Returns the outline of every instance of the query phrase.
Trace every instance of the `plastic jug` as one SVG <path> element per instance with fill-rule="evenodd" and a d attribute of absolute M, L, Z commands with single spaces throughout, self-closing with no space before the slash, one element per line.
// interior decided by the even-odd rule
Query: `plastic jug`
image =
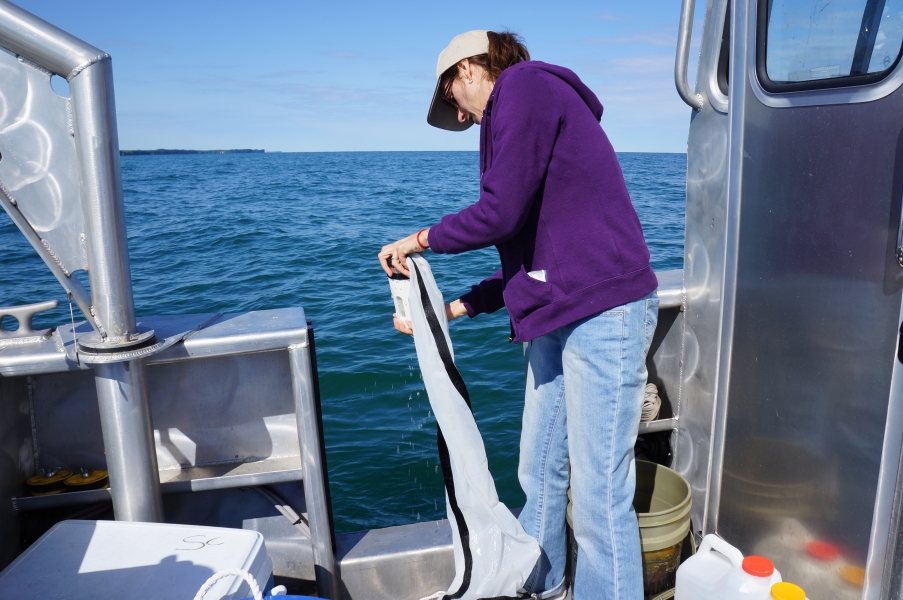
<path fill-rule="evenodd" d="M 771 600 L 771 588 L 776 583 L 781 582 L 781 575 L 767 558 L 756 556 L 744 557 L 739 550 L 715 535 L 711 534 L 704 538 L 696 554 L 687 560 L 678 568 L 676 580 L 675 600 Z"/>
<path fill-rule="evenodd" d="M 709 534 L 704 538 L 695 555 L 689 558 L 678 568 L 676 576 L 675 600 L 691 600 L 714 599 L 716 590 L 734 567 L 742 565 L 743 557 L 741 552 L 714 534 Z"/>

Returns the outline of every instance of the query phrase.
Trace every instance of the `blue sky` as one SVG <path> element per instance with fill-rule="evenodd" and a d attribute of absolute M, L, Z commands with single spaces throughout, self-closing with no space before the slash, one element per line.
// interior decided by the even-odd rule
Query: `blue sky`
<path fill-rule="evenodd" d="M 690 112 L 674 92 L 673 67 L 680 0 L 500 2 L 478 3 L 393 2 L 221 1 L 142 2 L 97 0 L 88 3 L 65 0 L 18 0 L 17 4 L 113 55 L 120 142 L 122 149 L 181 148 L 262 148 L 272 151 L 417 150 L 477 150 L 477 127 L 465 133 L 443 132 L 426 125 L 425 117 L 435 81 L 435 63 L 439 52 L 455 34 L 472 29 L 514 30 L 524 36 L 533 58 L 570 67 L 597 93 L 606 109 L 602 122 L 617 151 L 685 152 Z M 701 20 L 703 1 L 699 0 L 696 15 Z"/>

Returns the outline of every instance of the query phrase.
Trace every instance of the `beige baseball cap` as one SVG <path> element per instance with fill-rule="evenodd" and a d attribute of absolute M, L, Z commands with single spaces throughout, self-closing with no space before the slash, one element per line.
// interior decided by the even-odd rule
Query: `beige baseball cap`
<path fill-rule="evenodd" d="M 472 30 L 454 37 L 446 48 L 440 53 L 436 70 L 437 83 L 427 117 L 427 122 L 434 127 L 451 131 L 463 131 L 472 126 L 473 122 L 469 120 L 464 123 L 458 122 L 458 112 L 456 108 L 442 98 L 443 92 L 440 88 L 439 79 L 444 72 L 463 59 L 489 52 L 488 30 Z"/>

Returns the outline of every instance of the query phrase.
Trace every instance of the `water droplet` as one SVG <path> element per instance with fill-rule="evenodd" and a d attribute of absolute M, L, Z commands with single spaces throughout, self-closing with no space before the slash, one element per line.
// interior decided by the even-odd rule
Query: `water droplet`
<path fill-rule="evenodd" d="M 400 446 L 397 446 L 397 453 L 400 453 Z"/>
<path fill-rule="evenodd" d="M 420 514 L 418 511 L 417 516 L 417 520 L 420 520 Z"/>
<path fill-rule="evenodd" d="M 434 472 L 437 473 L 438 473 L 438 466 L 437 464 L 434 468 Z"/>
<path fill-rule="evenodd" d="M 417 479 L 418 478 L 414 477 L 414 483 L 417 483 Z"/>
<path fill-rule="evenodd" d="M 419 391 L 415 394 L 418 396 L 420 396 L 420 392 Z"/>
<path fill-rule="evenodd" d="M 437 501 L 438 500 L 434 499 L 434 509 L 437 510 L 438 510 L 438 506 Z"/>

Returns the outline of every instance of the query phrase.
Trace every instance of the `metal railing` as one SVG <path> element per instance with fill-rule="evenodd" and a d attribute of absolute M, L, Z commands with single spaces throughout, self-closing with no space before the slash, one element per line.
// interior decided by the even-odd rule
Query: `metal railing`
<path fill-rule="evenodd" d="M 124 212 L 111 56 L 10 3 L 0 0 L 0 86 L 0 100 L 6 111 L 0 117 L 0 203 L 84 315 L 90 328 L 73 326 L 68 330 L 34 332 L 30 326 L 32 314 L 51 305 L 0 310 L 26 324 L 20 331 L 0 335 L 0 374 L 31 379 L 35 374 L 93 370 L 95 397 L 88 393 L 69 394 L 76 403 L 97 402 L 103 442 L 102 457 L 109 472 L 110 490 L 66 493 L 46 502 L 80 501 L 73 494 L 111 495 L 116 520 L 163 522 L 161 479 L 149 406 L 147 363 L 161 357 L 192 358 L 187 339 L 209 323 L 194 324 L 159 339 L 152 328 L 140 326 L 135 316 Z M 319 596 L 334 598 L 337 592 L 334 543 L 311 328 L 306 323 L 289 331 L 273 332 L 267 321 L 252 322 L 243 337 L 235 332 L 234 315 L 220 337 L 197 335 L 190 342 L 200 357 L 214 347 L 213 355 L 252 353 L 280 349 L 288 352 L 301 469 L 284 469 L 280 477 L 303 478 Z M 272 468 L 264 464 L 257 472 L 211 478 L 222 487 L 263 484 L 272 479 Z M 54 74 L 69 81 L 70 98 L 64 99 L 54 93 L 49 82 Z M 29 126 L 42 135 L 16 136 L 8 133 L 10 114 L 18 127 Z M 88 272 L 90 295 L 75 276 L 76 271 Z M 36 192 L 28 191 L 33 183 L 53 182 Z M 36 426 L 30 432 L 37 462 Z M 32 165 L 32 171 L 23 175 L 16 165 Z M 6 537 L 9 523 L 0 525 L 0 537 Z M 0 469 L 0 479 L 14 476 Z M 34 498 L 36 509 L 43 499 Z"/>
<path fill-rule="evenodd" d="M 696 110 L 701 109 L 704 103 L 703 97 L 693 91 L 688 81 L 688 68 L 695 4 L 695 0 L 683 0 L 679 24 L 677 48 L 675 62 L 675 83 L 678 93 L 685 103 Z"/>
<path fill-rule="evenodd" d="M 8 2 L 0 0 L 0 46 L 17 56 L 19 72 L 25 77 L 47 76 L 45 90 L 38 86 L 25 98 L 15 98 L 14 89 L 1 90 L 9 113 L 29 107 L 28 123 L 43 131 L 53 128 L 61 108 L 68 113 L 69 139 L 74 151 L 53 145 L 39 146 L 40 140 L 14 137 L 10 140 L 0 132 L 0 150 L 6 158 L 25 153 L 42 166 L 32 177 L 51 178 L 54 171 L 76 172 L 79 186 L 78 196 L 59 196 L 44 205 L 24 195 L 17 198 L 15 181 L 2 181 L 6 175 L 0 167 L 0 192 L 4 207 L 63 285 L 69 297 L 74 299 L 96 331 L 91 334 L 111 354 L 132 349 L 139 334 L 135 318 L 119 165 L 119 147 L 113 95 L 112 66 L 109 55 Z M 143 360 L 122 360 L 95 365 L 95 379 L 116 518 L 120 520 L 159 522 L 163 517 L 155 451 L 149 415 Z M 64 107 L 36 99 L 53 93 L 49 81 L 51 73 L 68 79 L 71 97 Z M 42 227 L 51 211 L 73 216 L 67 229 Z M 75 264 L 89 273 L 91 292 L 89 298 L 73 276 Z M 79 247 L 83 256 L 73 255 Z"/>

